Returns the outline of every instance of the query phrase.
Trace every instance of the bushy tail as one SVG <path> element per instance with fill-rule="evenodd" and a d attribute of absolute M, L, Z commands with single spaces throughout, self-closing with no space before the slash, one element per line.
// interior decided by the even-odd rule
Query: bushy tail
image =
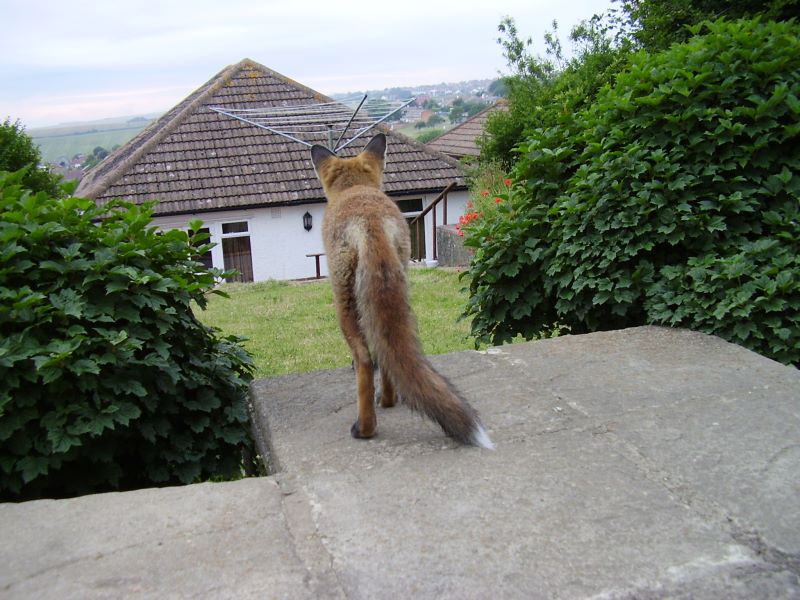
<path fill-rule="evenodd" d="M 356 278 L 356 295 L 362 330 L 382 372 L 388 375 L 403 402 L 411 408 L 425 415 L 440 425 L 447 435 L 462 443 L 493 449 L 493 445 L 479 419 L 477 412 L 461 397 L 448 380 L 438 373 L 424 356 L 418 337 L 414 318 L 410 308 L 404 266 L 386 241 L 387 251 L 372 251 L 359 256 Z"/>

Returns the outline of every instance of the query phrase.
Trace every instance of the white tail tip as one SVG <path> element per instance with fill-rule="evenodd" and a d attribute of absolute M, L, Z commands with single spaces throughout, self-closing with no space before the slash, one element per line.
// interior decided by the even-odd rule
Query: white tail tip
<path fill-rule="evenodd" d="M 476 425 L 472 433 L 472 441 L 474 445 L 487 449 L 492 450 L 496 449 L 482 425 Z"/>

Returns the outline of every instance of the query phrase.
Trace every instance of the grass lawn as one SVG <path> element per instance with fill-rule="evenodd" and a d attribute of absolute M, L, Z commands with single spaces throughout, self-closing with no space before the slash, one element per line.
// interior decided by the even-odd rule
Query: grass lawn
<path fill-rule="evenodd" d="M 236 283 L 223 285 L 222 289 L 231 296 L 227 299 L 211 294 L 207 310 L 196 313 L 205 324 L 220 328 L 223 332 L 248 338 L 244 345 L 254 358 L 258 377 L 348 366 L 352 358 L 340 332 L 334 309 L 331 285 L 328 280 L 307 282 L 282 282 L 274 281 L 244 284 Z M 443 269 L 411 268 L 409 274 L 412 307 L 417 319 L 424 352 L 428 354 L 438 354 L 474 348 L 473 340 L 469 335 L 469 322 L 457 320 L 467 302 L 466 293 L 460 291 L 466 285 L 460 281 L 456 271 Z"/>

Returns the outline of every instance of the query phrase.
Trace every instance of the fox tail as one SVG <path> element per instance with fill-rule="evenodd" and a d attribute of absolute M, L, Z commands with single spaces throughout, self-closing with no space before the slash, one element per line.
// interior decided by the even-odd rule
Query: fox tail
<path fill-rule="evenodd" d="M 355 281 L 357 309 L 360 316 L 360 324 L 379 367 L 389 378 L 403 402 L 411 408 L 438 423 L 446 434 L 461 443 L 490 449 L 494 447 L 474 408 L 468 404 L 447 379 L 437 372 L 423 354 L 408 297 L 405 268 L 393 248 L 386 252 L 376 251 L 360 253 Z M 384 240 L 389 249 L 388 240 Z"/>

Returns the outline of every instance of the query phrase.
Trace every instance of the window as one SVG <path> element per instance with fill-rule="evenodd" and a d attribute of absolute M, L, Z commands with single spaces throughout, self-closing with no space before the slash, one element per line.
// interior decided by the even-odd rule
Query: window
<path fill-rule="evenodd" d="M 203 254 L 196 257 L 196 259 L 204 265 L 207 269 L 211 269 L 213 267 L 212 254 L 210 249 Z M 200 245 L 207 244 L 210 240 L 210 232 L 209 228 L 202 228 L 196 231 L 190 231 L 189 234 L 191 236 L 195 234 L 205 234 L 203 240 L 197 243 Z"/>
<path fill-rule="evenodd" d="M 396 202 L 402 213 L 417 213 L 423 211 L 423 206 L 422 199 L 403 199 Z"/>
<path fill-rule="evenodd" d="M 242 222 L 224 223 L 222 225 L 222 234 L 248 233 L 248 223 L 243 221 Z"/>
<path fill-rule="evenodd" d="M 222 246 L 224 265 L 225 270 L 237 270 L 237 274 L 229 278 L 229 281 L 248 282 L 253 281 L 252 255 L 248 225 L 246 221 L 222 223 Z"/>

